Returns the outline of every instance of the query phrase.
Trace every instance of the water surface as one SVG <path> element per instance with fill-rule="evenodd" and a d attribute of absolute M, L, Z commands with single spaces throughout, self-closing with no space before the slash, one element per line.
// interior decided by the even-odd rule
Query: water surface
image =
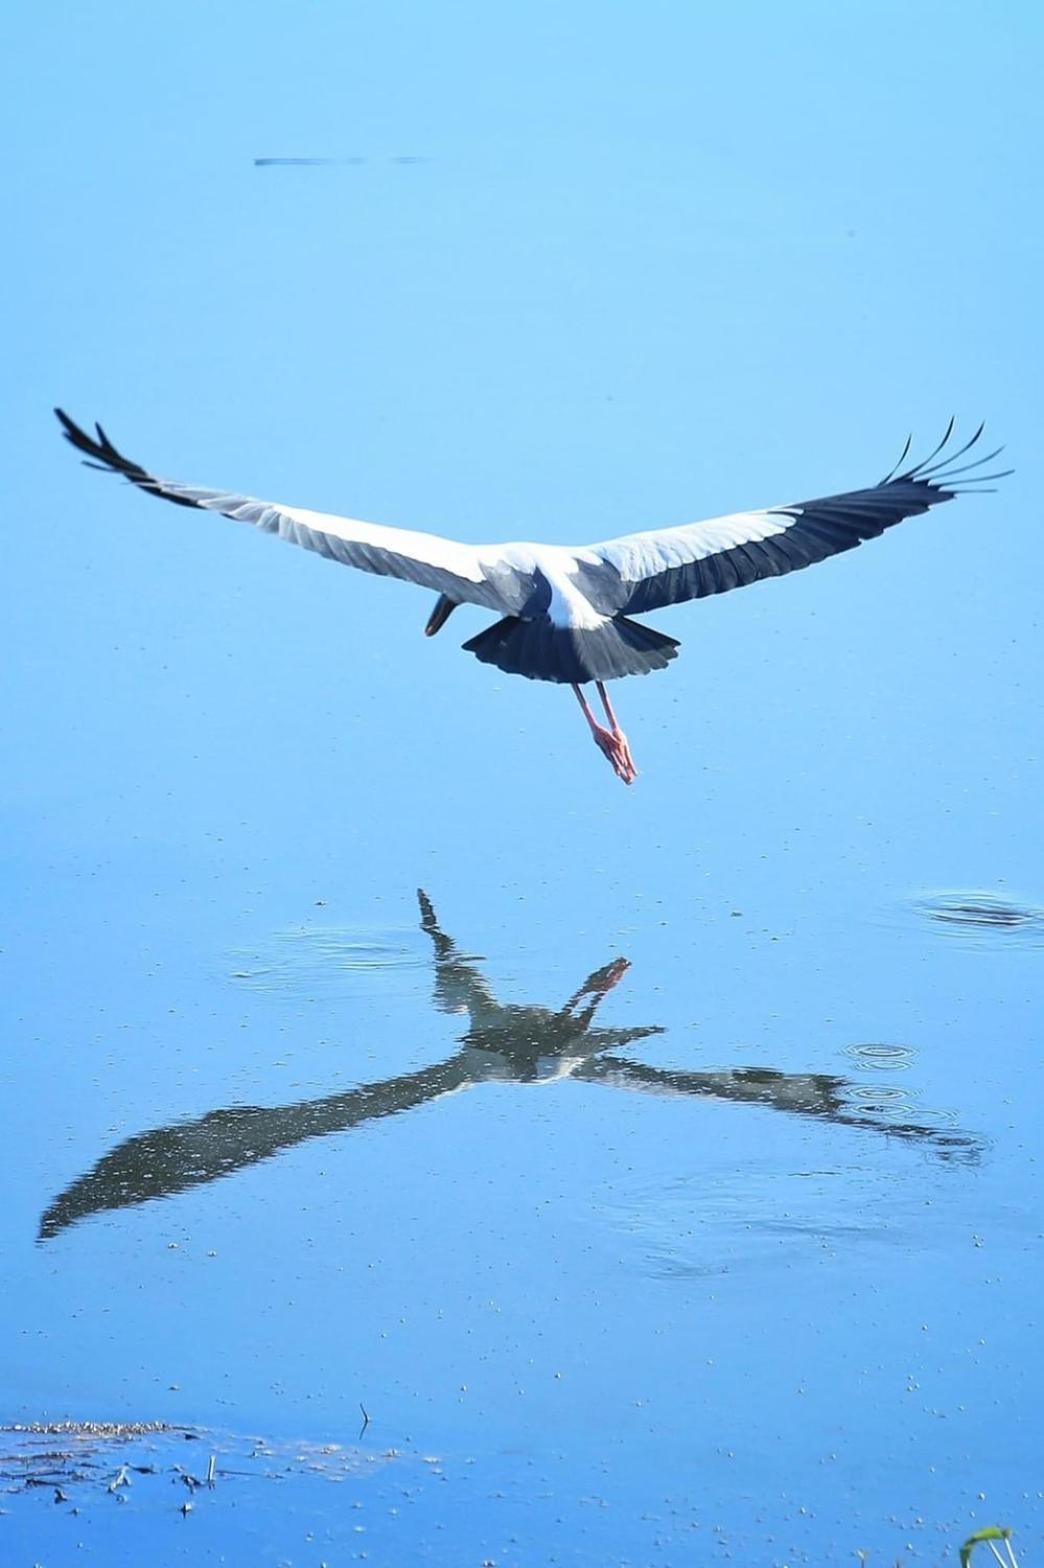
<path fill-rule="evenodd" d="M 850 7 L 436 8 L 396 3 L 378 10 L 251 6 L 23 14 L 9 96 L 21 153 L 8 171 L 6 468 L 0 982 L 5 1149 L 0 1334 L 6 1423 L 146 1423 L 32 1488 L 22 1438 L 5 1433 L 0 1544 L 3 1562 L 368 1563 L 637 1565 L 941 1560 L 975 1525 L 1010 1523 L 1027 1562 L 1041 1557 L 1042 913 L 1040 401 L 1041 17 L 1029 8 Z M 594 749 L 570 693 L 500 676 L 458 649 L 485 621 L 466 607 L 432 640 L 426 596 L 148 498 L 76 465 L 52 428 L 56 402 L 162 473 L 466 539 L 588 540 L 863 485 L 885 472 L 909 428 L 927 452 L 954 411 L 967 435 L 984 415 L 1017 469 L 995 495 L 967 496 L 823 566 L 649 618 L 683 645 L 670 670 L 613 694 L 642 774 L 627 791 Z M 256 169 L 256 157 L 346 159 L 343 167 Z"/>

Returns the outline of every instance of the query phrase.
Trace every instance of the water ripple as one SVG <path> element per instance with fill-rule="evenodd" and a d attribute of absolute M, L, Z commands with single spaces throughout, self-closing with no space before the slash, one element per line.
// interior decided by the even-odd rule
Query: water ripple
<path fill-rule="evenodd" d="M 361 977 L 380 977 L 428 967 L 429 955 L 413 941 L 411 932 L 362 930 L 356 927 L 300 926 L 277 933 L 255 948 L 233 952 L 230 978 L 235 982 L 263 992 L 299 999 L 320 995 L 326 997 L 355 987 Z"/>
<path fill-rule="evenodd" d="M 844 1054 L 849 1057 L 859 1069 L 869 1072 L 878 1071 L 907 1070 L 913 1066 L 916 1054 L 914 1049 L 907 1046 L 878 1043 L 861 1043 L 846 1047 Z"/>
<path fill-rule="evenodd" d="M 1044 909 L 1031 905 L 1018 903 L 990 893 L 953 891 L 924 897 L 916 901 L 913 907 L 919 915 L 955 936 L 976 941 L 997 940 L 1007 945 L 1032 946 L 1044 944 Z"/>

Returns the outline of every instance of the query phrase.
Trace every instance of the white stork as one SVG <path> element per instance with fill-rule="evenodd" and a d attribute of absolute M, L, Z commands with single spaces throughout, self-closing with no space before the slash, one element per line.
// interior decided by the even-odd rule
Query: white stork
<path fill-rule="evenodd" d="M 898 522 L 960 493 L 981 493 L 985 484 L 1012 472 L 983 473 L 1003 448 L 954 467 L 980 439 L 983 426 L 960 448 L 943 456 L 953 433 L 954 419 L 928 459 L 903 469 L 911 445 L 909 438 L 893 471 L 874 486 L 820 499 L 744 512 L 677 527 L 641 532 L 586 546 L 531 544 L 474 545 L 158 478 L 117 452 L 99 424 L 94 438 L 56 408 L 66 439 L 89 459 L 88 465 L 119 473 L 146 492 L 183 506 L 215 511 L 352 567 L 417 583 L 439 594 L 424 631 L 433 636 L 460 603 L 474 603 L 503 617 L 462 646 L 507 673 L 571 685 L 597 744 L 625 784 L 636 778 L 635 762 L 608 698 L 605 681 L 663 668 L 677 653 L 677 641 L 629 617 L 784 574 L 849 549 Z M 594 681 L 609 728 L 598 722 L 581 687 Z"/>

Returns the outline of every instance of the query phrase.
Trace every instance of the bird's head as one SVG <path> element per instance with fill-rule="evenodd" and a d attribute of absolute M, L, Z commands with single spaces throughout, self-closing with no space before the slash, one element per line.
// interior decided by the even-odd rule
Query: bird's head
<path fill-rule="evenodd" d="M 445 623 L 455 608 L 457 608 L 458 602 L 441 593 L 425 626 L 425 635 L 430 637 L 435 635 Z"/>

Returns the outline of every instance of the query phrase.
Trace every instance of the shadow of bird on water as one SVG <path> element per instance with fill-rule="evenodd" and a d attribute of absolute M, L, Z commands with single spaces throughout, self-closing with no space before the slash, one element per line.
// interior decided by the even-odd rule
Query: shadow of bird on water
<path fill-rule="evenodd" d="M 91 1215 L 167 1197 L 236 1172 L 308 1140 L 342 1132 L 488 1082 L 523 1084 L 565 1078 L 659 1095 L 708 1098 L 751 1104 L 922 1142 L 942 1158 L 975 1158 L 978 1140 L 957 1131 L 897 1120 L 862 1108 L 852 1085 L 842 1077 L 745 1067 L 707 1071 L 660 1069 L 618 1054 L 663 1031 L 659 1026 L 596 1027 L 596 1011 L 631 966 L 621 957 L 593 972 L 559 1009 L 499 1002 L 478 967 L 442 930 L 428 896 L 419 891 L 420 923 L 434 946 L 434 1001 L 436 1009 L 468 1020 L 458 1050 L 448 1058 L 420 1070 L 312 1100 L 271 1107 L 235 1105 L 132 1136 L 114 1148 L 56 1198 L 41 1217 L 39 1240 L 46 1240 Z"/>

